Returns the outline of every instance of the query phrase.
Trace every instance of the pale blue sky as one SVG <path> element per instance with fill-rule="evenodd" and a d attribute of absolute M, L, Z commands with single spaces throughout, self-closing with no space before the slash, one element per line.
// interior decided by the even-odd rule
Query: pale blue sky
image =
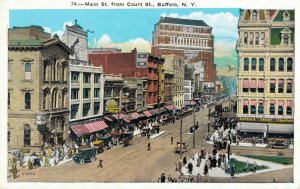
<path fill-rule="evenodd" d="M 155 23 L 157 23 L 161 15 L 167 16 L 196 19 L 201 19 L 209 25 L 213 27 L 213 33 L 215 37 L 215 60 L 218 70 L 221 70 L 228 65 L 237 65 L 237 59 L 234 47 L 237 39 L 237 24 L 239 13 L 239 9 L 113 9 L 105 10 L 101 9 L 83 10 L 55 10 L 51 9 L 39 10 L 30 10 L 10 10 L 9 27 L 18 26 L 38 25 L 44 27 L 48 32 L 62 34 L 65 24 L 74 24 L 74 20 L 77 19 L 79 24 L 85 29 L 93 30 L 95 33 L 89 33 L 89 41 L 90 47 L 109 46 L 115 46 L 121 48 L 127 52 L 135 46 L 141 51 L 150 51 L 151 39 Z"/>

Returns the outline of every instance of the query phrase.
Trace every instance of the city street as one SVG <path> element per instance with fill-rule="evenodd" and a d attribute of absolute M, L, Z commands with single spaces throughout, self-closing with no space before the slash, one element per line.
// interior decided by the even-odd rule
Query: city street
<path fill-rule="evenodd" d="M 149 139 L 142 137 L 134 136 L 133 145 L 127 147 L 117 146 L 101 154 L 97 155 L 97 159 L 103 159 L 104 168 L 97 168 L 99 162 L 87 163 L 84 165 L 76 164 L 69 162 L 59 166 L 53 167 L 33 169 L 29 171 L 24 168 L 18 174 L 18 178 L 12 179 L 10 176 L 9 181 L 56 182 L 156 182 L 162 172 L 173 177 L 178 177 L 178 173 L 175 172 L 175 163 L 180 155 L 173 152 L 176 142 L 180 140 L 180 120 L 176 120 L 176 123 L 161 127 L 161 131 L 167 131 L 162 135 L 154 139 Z M 199 121 L 200 130 L 196 134 L 196 146 L 197 152 L 203 147 L 207 148 L 210 153 L 212 145 L 207 144 L 204 137 L 207 133 L 207 120 L 208 108 L 196 113 L 196 122 Z M 259 174 L 252 175 L 234 179 L 230 178 L 210 178 L 208 182 L 271 182 L 274 172 L 269 173 Z M 193 115 L 183 118 L 183 142 L 188 143 L 188 153 L 184 154 L 189 160 L 189 154 L 192 154 L 192 135 L 187 134 L 194 121 Z M 233 153 L 246 154 L 256 154 L 273 155 L 277 154 L 279 150 L 272 150 L 261 148 L 256 148 L 238 147 L 232 147 Z M 293 182 L 293 168 L 276 171 L 278 182 Z M 285 156 L 293 156 L 293 149 L 284 150 Z M 150 140 L 152 151 L 147 151 L 147 145 Z M 170 142 L 171 136 L 175 138 L 172 146 Z"/>

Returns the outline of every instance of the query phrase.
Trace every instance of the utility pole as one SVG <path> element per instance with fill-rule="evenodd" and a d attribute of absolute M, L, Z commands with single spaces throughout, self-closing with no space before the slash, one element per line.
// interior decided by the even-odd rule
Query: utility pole
<path fill-rule="evenodd" d="M 181 118 L 180 129 L 180 159 L 182 159 L 182 120 Z"/>
<path fill-rule="evenodd" d="M 195 109 L 194 111 L 194 119 L 193 132 L 193 149 L 195 149 L 195 126 L 196 122 L 195 124 L 196 118 Z"/>

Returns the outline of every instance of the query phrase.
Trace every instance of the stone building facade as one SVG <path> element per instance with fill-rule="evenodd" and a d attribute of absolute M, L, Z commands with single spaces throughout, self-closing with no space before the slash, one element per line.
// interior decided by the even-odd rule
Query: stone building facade
<path fill-rule="evenodd" d="M 97 118 L 101 118 L 103 115 L 103 106 L 104 84 L 103 70 L 101 66 L 95 66 L 89 63 L 88 58 L 88 51 L 87 34 L 81 26 L 75 20 L 75 24 L 71 26 L 66 25 L 66 29 L 62 37 L 62 41 L 63 41 L 71 48 L 73 52 L 70 56 L 69 63 L 69 75 L 70 85 L 69 94 L 70 101 L 69 106 L 70 112 L 70 116 L 69 118 L 70 124 L 74 124 L 77 122 Z"/>
<path fill-rule="evenodd" d="M 62 144 L 63 140 L 67 139 L 68 133 L 69 111 L 68 106 L 69 101 L 68 94 L 68 78 L 69 71 L 68 62 L 68 58 L 71 51 L 64 43 L 60 41 L 56 35 L 51 39 L 49 34 L 45 32 L 41 27 L 35 26 L 28 27 L 20 27 L 9 29 L 8 62 L 8 148 L 38 148 L 49 145 Z"/>
<path fill-rule="evenodd" d="M 172 99 L 173 103 L 171 103 L 177 107 L 177 108 L 181 108 L 184 103 L 184 87 L 183 89 L 184 83 L 184 58 L 173 54 L 171 55 L 165 55 L 161 56 L 165 59 L 164 68 L 165 66 L 165 70 L 169 70 L 168 69 L 173 71 L 173 83 L 172 88 L 173 86 L 172 93 Z"/>
<path fill-rule="evenodd" d="M 169 55 L 174 54 L 185 58 L 185 63 L 192 63 L 203 62 L 204 66 L 204 82 L 214 85 L 216 78 L 216 67 L 214 63 L 214 37 L 212 34 L 212 27 L 208 26 L 204 21 L 200 20 L 182 19 L 178 18 L 166 17 L 161 17 L 159 21 L 155 25 L 154 31 L 152 37 L 152 46 L 151 53 L 158 56 L 163 55 Z"/>
<path fill-rule="evenodd" d="M 294 70 L 295 66 L 294 53 L 295 48 L 294 43 L 294 10 L 241 10 L 241 13 L 238 25 L 239 31 L 239 38 L 237 42 L 237 50 L 240 64 L 239 68 L 238 77 L 237 104 L 237 115 L 240 120 L 251 120 L 257 123 L 261 128 L 265 128 L 266 132 L 270 132 L 280 123 L 285 124 L 281 127 L 281 131 L 273 131 L 279 133 L 290 132 L 293 130 L 294 100 Z M 244 119 L 246 118 L 254 118 L 252 119 Z"/>

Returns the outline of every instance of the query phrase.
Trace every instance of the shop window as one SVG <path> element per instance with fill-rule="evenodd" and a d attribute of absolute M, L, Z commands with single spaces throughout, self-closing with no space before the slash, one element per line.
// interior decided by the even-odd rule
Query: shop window
<path fill-rule="evenodd" d="M 26 124 L 25 126 L 24 124 L 24 142 L 23 140 L 24 144 L 24 147 L 26 147 L 30 146 L 31 134 L 31 132 L 30 125 Z"/>
<path fill-rule="evenodd" d="M 31 94 L 28 92 L 26 92 L 25 95 L 25 109 L 31 109 Z"/>

